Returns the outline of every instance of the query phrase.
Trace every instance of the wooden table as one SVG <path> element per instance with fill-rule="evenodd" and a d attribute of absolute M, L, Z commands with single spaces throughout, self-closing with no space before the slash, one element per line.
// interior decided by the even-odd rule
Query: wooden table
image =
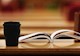
<path fill-rule="evenodd" d="M 66 41 L 60 40 L 58 40 L 53 43 L 49 43 L 48 40 L 34 40 L 29 42 L 23 43 L 19 43 L 18 47 L 6 47 L 5 41 L 6 40 L 2 39 L 0 41 L 0 55 L 19 55 L 17 54 L 24 55 L 28 55 L 29 54 L 36 55 L 40 54 L 38 55 L 49 55 L 53 54 L 53 55 L 57 54 L 61 55 L 60 54 L 66 55 L 64 54 L 80 54 L 80 43 L 79 42 L 75 43 L 72 38 L 71 42 L 70 40 L 64 40 Z"/>

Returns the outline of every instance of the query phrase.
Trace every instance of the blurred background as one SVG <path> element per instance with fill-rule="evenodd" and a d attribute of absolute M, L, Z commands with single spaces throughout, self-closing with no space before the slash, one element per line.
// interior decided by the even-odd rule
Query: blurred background
<path fill-rule="evenodd" d="M 80 3 L 79 0 L 0 0 L 0 35 L 2 38 L 3 34 L 3 23 L 7 21 L 17 21 L 21 23 L 21 35 L 25 35 L 30 33 L 39 32 L 45 32 L 49 34 L 50 34 L 58 30 L 63 29 L 73 29 L 74 31 L 74 12 L 79 11 L 79 8 L 78 10 L 74 9 L 77 7 L 78 8 L 80 7 Z"/>

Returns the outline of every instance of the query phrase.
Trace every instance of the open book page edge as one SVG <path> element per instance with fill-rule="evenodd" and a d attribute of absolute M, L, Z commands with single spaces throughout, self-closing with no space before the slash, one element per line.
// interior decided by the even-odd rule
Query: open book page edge
<path fill-rule="evenodd" d="M 59 38 L 60 35 L 63 35 L 74 38 L 75 39 L 80 40 L 80 33 L 72 30 L 60 30 L 55 32 L 49 37 L 51 37 L 51 41 L 52 40 Z M 63 33 L 66 32 L 73 32 L 73 35 Z M 64 34 L 59 34 L 62 33 Z"/>
<path fill-rule="evenodd" d="M 17 41 L 21 42 L 21 40 L 28 39 L 31 37 L 34 36 L 43 34 L 47 35 L 48 38 L 50 38 L 48 34 L 43 32 L 37 32 L 35 33 L 31 33 L 31 34 L 19 37 L 19 40 Z M 33 39 L 35 39 L 34 37 Z M 39 36 L 39 38 L 40 38 L 40 37 Z M 31 39 L 32 39 L 33 38 L 31 38 Z"/>
<path fill-rule="evenodd" d="M 47 38 L 50 42 L 53 42 L 53 39 L 56 39 L 56 35 L 64 32 L 75 32 L 75 31 L 72 30 L 68 30 L 68 29 L 62 29 L 62 30 L 58 30 L 58 31 L 52 33 L 50 37 L 49 36 L 47 33 L 44 33 L 44 32 L 36 32 L 36 33 L 32 33 L 33 34 L 25 35 L 25 36 L 21 36 L 21 37 L 20 36 L 18 41 L 21 42 L 22 40 L 27 39 L 27 40 L 32 40 L 37 38 L 40 38 L 40 37 Z M 45 34 L 43 36 L 40 36 L 41 34 Z M 73 36 L 70 37 L 74 38 Z M 80 33 L 76 32 L 77 33 L 80 34 Z M 39 36 L 36 36 L 36 35 L 39 35 Z M 35 37 L 32 37 L 32 36 L 35 36 Z M 46 35 L 48 35 L 47 37 Z M 30 38 L 31 36 L 32 38 Z M 76 36 L 75 38 L 77 38 Z M 69 35 L 70 36 L 70 35 Z M 29 38 L 30 38 L 30 39 Z M 79 39 L 79 38 L 78 38 Z"/>

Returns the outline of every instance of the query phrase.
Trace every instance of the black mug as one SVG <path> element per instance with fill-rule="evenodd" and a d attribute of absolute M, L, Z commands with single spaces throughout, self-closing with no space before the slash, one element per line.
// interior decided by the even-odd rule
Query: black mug
<path fill-rule="evenodd" d="M 20 35 L 20 23 L 18 22 L 6 22 L 3 24 L 4 28 L 4 34 L 6 41 L 6 46 L 18 46 L 18 39 Z"/>

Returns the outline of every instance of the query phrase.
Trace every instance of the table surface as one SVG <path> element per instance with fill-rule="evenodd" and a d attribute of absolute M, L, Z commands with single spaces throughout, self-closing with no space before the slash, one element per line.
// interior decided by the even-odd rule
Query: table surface
<path fill-rule="evenodd" d="M 0 55 L 3 54 L 20 54 L 18 53 L 23 54 L 58 54 L 56 53 L 62 54 L 66 54 L 64 53 L 68 54 L 72 54 L 71 53 L 75 54 L 79 54 L 80 52 L 80 43 L 78 42 L 74 42 L 74 39 L 67 39 L 69 40 L 64 39 L 60 39 L 56 40 L 52 43 L 48 43 L 50 42 L 47 40 L 41 39 L 43 40 L 34 40 L 29 42 L 19 43 L 18 47 L 8 47 L 7 48 L 6 43 L 4 39 L 1 39 L 0 42 Z"/>

